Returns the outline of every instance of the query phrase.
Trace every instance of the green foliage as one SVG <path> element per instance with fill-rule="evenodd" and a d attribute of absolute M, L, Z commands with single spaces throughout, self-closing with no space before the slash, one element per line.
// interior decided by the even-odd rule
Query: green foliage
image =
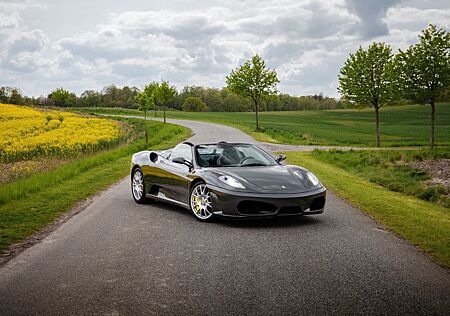
<path fill-rule="evenodd" d="M 142 111 L 145 113 L 151 109 L 154 105 L 154 99 L 153 94 L 149 94 L 144 90 L 139 93 L 134 97 L 134 101 L 138 104 L 138 110 Z"/>
<path fill-rule="evenodd" d="M 339 91 L 345 99 L 351 101 L 356 105 L 371 106 L 378 108 L 392 103 L 396 100 L 395 81 L 392 65 L 392 51 L 390 46 L 383 43 L 377 43 L 373 42 L 366 51 L 361 47 L 354 53 L 350 55 L 345 64 L 341 69 L 339 77 Z"/>
<path fill-rule="evenodd" d="M 162 124 L 158 122 L 150 122 L 148 129 L 150 137 L 148 146 L 140 140 L 112 150 L 102 152 L 67 163 L 53 170 L 37 174 L 0 186 L 0 251 L 4 251 L 12 244 L 20 241 L 37 231 L 57 218 L 57 216 L 73 207 L 76 203 L 118 181 L 129 173 L 129 167 L 130 157 L 132 153 L 150 148 L 155 149 L 170 148 L 190 135 L 190 130 L 183 127 L 170 124 Z M 137 132 L 142 132 L 145 127 L 143 120 L 139 119 L 122 119 L 133 124 Z"/>
<path fill-rule="evenodd" d="M 24 98 L 21 93 L 18 89 L 12 89 L 11 92 L 11 96 L 10 94 L 9 101 L 7 101 L 11 104 L 20 105 L 24 103 Z"/>
<path fill-rule="evenodd" d="M 157 104 L 163 106 L 163 110 L 164 122 L 166 122 L 166 108 L 167 106 L 177 94 L 176 88 L 172 86 L 171 87 L 167 81 L 162 81 L 161 83 L 157 84 L 156 85 L 154 89 L 153 95 Z"/>
<path fill-rule="evenodd" d="M 208 111 L 215 112 L 241 112 L 252 111 L 254 107 L 250 99 L 233 93 L 226 87 L 220 89 L 200 86 L 185 86 L 167 105 L 167 109 L 171 109 L 182 110 L 182 105 L 188 97 L 197 97 L 208 106 Z M 343 102 L 330 97 L 326 97 L 320 93 L 315 95 L 301 96 L 293 96 L 286 94 L 269 95 L 261 100 L 260 111 L 291 111 L 344 108 Z M 140 92 L 138 88 L 134 87 L 126 87 L 120 88 L 113 85 L 104 88 L 100 91 L 86 90 L 69 106 L 78 107 L 102 107 L 134 109 L 139 105 L 135 102 L 135 96 Z M 37 98 L 25 96 L 23 100 L 20 104 L 43 107 L 56 105 L 51 99 L 41 97 Z M 0 102 L 5 103 L 9 103 L 9 97 L 13 88 L 7 87 L 0 87 Z M 153 82 L 145 87 L 143 91 L 154 89 L 158 82 Z M 153 108 L 156 112 L 158 103 Z M 443 96 L 442 100 L 450 99 Z"/>
<path fill-rule="evenodd" d="M 61 87 L 62 88 L 58 88 L 51 92 L 48 96 L 53 102 L 55 106 L 65 107 L 74 106 L 76 105 L 76 95 Z"/>
<path fill-rule="evenodd" d="M 25 100 L 20 90 L 16 88 L 10 87 L 0 87 L 0 103 L 20 105 L 24 104 Z"/>
<path fill-rule="evenodd" d="M 152 107 L 153 106 L 155 109 L 156 105 L 156 100 L 155 93 L 158 87 L 159 83 L 154 81 L 145 86 L 143 91 L 149 100 Z"/>
<path fill-rule="evenodd" d="M 450 102 L 450 84 L 441 94 L 439 98 L 439 101 L 442 102 Z"/>
<path fill-rule="evenodd" d="M 407 163 L 414 161 L 420 161 L 434 159 L 450 159 L 450 148 L 436 150 L 382 151 L 313 151 L 312 156 L 321 161 L 332 164 L 349 172 L 376 184 L 380 185 L 392 191 L 399 192 L 441 205 L 445 207 L 450 207 L 450 198 L 448 198 L 449 191 L 440 185 L 432 185 L 427 182 L 431 176 L 419 169 L 414 168 Z"/>
<path fill-rule="evenodd" d="M 83 107 L 97 107 L 101 105 L 101 95 L 99 92 L 92 90 L 86 90 L 81 94 L 80 98 L 80 102 Z"/>
<path fill-rule="evenodd" d="M 423 30 L 419 38 L 419 43 L 410 47 L 405 51 L 400 51 L 395 60 L 396 71 L 399 75 L 399 79 L 401 90 L 404 96 L 420 103 L 429 103 L 431 106 L 431 149 L 435 144 L 435 103 L 450 84 L 450 33 L 444 29 L 437 29 L 435 25 L 430 25 L 427 29 Z"/>
<path fill-rule="evenodd" d="M 232 70 L 229 76 L 226 77 L 228 89 L 236 94 L 251 98 L 254 101 L 259 101 L 261 97 L 277 93 L 276 86 L 279 81 L 275 70 L 266 68 L 265 61 L 258 55 L 254 55 L 251 60 L 246 61 L 243 65 L 236 69 Z"/>
<path fill-rule="evenodd" d="M 259 130 L 258 112 L 260 103 L 262 98 L 277 93 L 276 86 L 279 81 L 275 70 L 266 68 L 265 61 L 258 55 L 254 55 L 252 59 L 247 61 L 240 67 L 231 71 L 230 75 L 226 77 L 227 88 L 234 93 L 241 96 L 246 97 L 252 100 L 254 105 L 254 110 L 256 113 L 256 129 Z"/>
<path fill-rule="evenodd" d="M 7 102 L 8 104 L 9 94 L 9 90 L 8 92 L 9 87 L 2 87 L 4 86 L 0 87 L 0 103 L 6 104 Z"/>
<path fill-rule="evenodd" d="M 168 103 L 174 98 L 177 93 L 176 88 L 172 86 L 171 87 L 167 81 L 162 81 L 161 83 L 157 84 L 154 91 L 154 95 L 155 99 L 159 105 L 167 106 Z"/>
<path fill-rule="evenodd" d="M 354 205 L 370 215 L 374 219 L 395 233 L 409 241 L 434 257 L 439 263 L 450 268 L 450 214 L 446 208 L 397 192 L 393 192 L 350 172 L 343 170 L 330 161 L 325 162 L 314 157 L 315 153 L 287 153 L 289 163 L 298 164 L 310 170 L 316 174 L 325 186 Z"/>
<path fill-rule="evenodd" d="M 405 51 L 400 50 L 395 59 L 396 63 L 396 68 L 401 86 L 401 90 L 405 97 L 412 99 L 419 103 L 434 103 L 442 92 L 450 86 L 450 33 L 443 29 L 437 29 L 435 25 L 430 25 L 427 29 L 423 30 L 419 38 L 419 43 L 411 46 Z"/>
<path fill-rule="evenodd" d="M 183 111 L 190 112 L 204 112 L 208 111 L 208 107 L 207 106 L 202 100 L 197 97 L 187 97 L 182 106 Z"/>
<path fill-rule="evenodd" d="M 346 105 L 365 106 L 374 106 L 376 117 L 376 143 L 379 148 L 380 144 L 380 124 L 379 109 L 383 106 L 393 103 L 397 99 L 396 84 L 395 77 L 393 71 L 393 58 L 391 47 L 383 43 L 374 43 L 365 50 L 361 47 L 353 54 L 350 55 L 345 64 L 341 69 L 339 77 L 339 91 L 346 100 L 351 101 Z"/>
<path fill-rule="evenodd" d="M 140 90 L 135 87 L 131 87 L 125 86 L 122 89 L 114 85 L 110 85 L 103 88 L 101 92 L 102 100 L 101 99 L 102 106 L 111 107 L 117 107 L 132 108 L 136 107 L 134 102 L 134 98 Z"/>

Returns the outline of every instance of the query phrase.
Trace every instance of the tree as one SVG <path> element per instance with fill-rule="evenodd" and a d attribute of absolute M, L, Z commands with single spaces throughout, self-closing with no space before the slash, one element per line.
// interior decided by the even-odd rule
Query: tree
<path fill-rule="evenodd" d="M 338 89 L 344 99 L 348 100 L 352 106 L 374 106 L 376 117 L 376 146 L 380 148 L 380 118 L 379 111 L 382 106 L 392 104 L 397 98 L 396 87 L 397 87 L 393 71 L 393 57 L 391 47 L 383 43 L 377 43 L 373 42 L 365 51 L 361 46 L 356 52 L 351 54 L 340 71 L 339 80 L 340 85 Z"/>
<path fill-rule="evenodd" d="M 279 81 L 275 70 L 266 68 L 265 61 L 257 54 L 251 58 L 253 59 L 247 61 L 241 66 L 231 71 L 230 75 L 226 77 L 227 86 L 230 91 L 238 95 L 251 99 L 254 107 L 256 122 L 256 130 L 259 130 L 258 110 L 261 100 L 266 96 L 277 93 L 276 86 Z"/>
<path fill-rule="evenodd" d="M 143 91 L 148 97 L 152 99 L 152 101 L 150 105 L 153 107 L 154 111 L 154 116 L 157 117 L 157 110 L 156 101 L 155 92 L 158 87 L 158 83 L 156 82 L 151 82 L 150 84 L 146 85 Z M 150 108 L 151 110 L 151 107 Z"/>
<path fill-rule="evenodd" d="M 54 105 L 63 107 L 66 106 L 74 106 L 76 102 L 76 95 L 62 88 L 57 88 L 48 95 L 48 96 L 54 103 Z"/>
<path fill-rule="evenodd" d="M 140 111 L 144 111 L 145 129 L 145 137 L 146 145 L 148 142 L 148 132 L 147 115 L 147 111 L 151 109 L 154 105 L 154 97 L 153 92 L 148 89 L 146 91 L 145 87 L 144 90 L 136 95 L 133 100 L 138 104 L 138 108 Z"/>
<path fill-rule="evenodd" d="M 419 37 L 419 43 L 410 47 L 405 51 L 400 50 L 395 59 L 395 64 L 399 74 L 399 79 L 401 90 L 405 97 L 420 103 L 427 103 L 431 105 L 431 148 L 435 147 L 435 104 L 442 93 L 450 84 L 450 33 L 443 29 L 437 29 L 435 25 L 430 24 L 428 28 L 422 31 L 422 33 Z"/>
<path fill-rule="evenodd" d="M 135 106 L 134 97 L 139 93 L 139 89 L 135 87 L 131 87 L 126 86 L 122 88 L 117 87 L 114 85 L 110 85 L 103 88 L 101 92 L 101 102 L 103 106 L 110 107 L 121 107 L 130 108 Z"/>
<path fill-rule="evenodd" d="M 175 88 L 169 85 L 170 84 L 166 81 L 162 81 L 161 83 L 157 84 L 154 93 L 155 100 L 158 104 L 163 106 L 163 109 L 164 123 L 166 123 L 166 107 L 171 100 L 175 97 L 177 92 Z"/>
<path fill-rule="evenodd" d="M 11 91 L 11 93 L 8 101 L 10 104 L 23 105 L 25 100 L 20 91 L 21 90 L 15 89 L 17 88 L 12 88 Z"/>
<path fill-rule="evenodd" d="M 80 97 L 82 106 L 85 107 L 96 107 L 100 105 L 101 103 L 101 95 L 99 92 L 92 90 L 87 90 L 83 92 Z"/>
<path fill-rule="evenodd" d="M 10 87 L 0 87 L 0 103 L 7 103 L 12 104 L 21 105 L 25 104 L 25 99 L 21 92 L 18 88 Z"/>
<path fill-rule="evenodd" d="M 203 112 L 208 111 L 208 107 L 207 106 L 200 98 L 196 97 L 190 97 L 186 98 L 182 106 L 182 110 L 184 111 L 191 112 Z"/>
<path fill-rule="evenodd" d="M 11 88 L 9 87 L 0 87 L 0 103 L 8 103 L 11 92 Z"/>

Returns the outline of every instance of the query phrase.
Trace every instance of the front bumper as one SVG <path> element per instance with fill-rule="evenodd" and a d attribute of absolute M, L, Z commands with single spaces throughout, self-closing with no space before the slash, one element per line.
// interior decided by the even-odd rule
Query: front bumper
<path fill-rule="evenodd" d="M 323 213 L 325 205 L 326 189 L 323 187 L 307 192 L 291 194 L 273 194 L 251 193 L 233 191 L 214 186 L 208 185 L 212 199 L 212 205 L 215 215 L 224 217 L 237 218 L 254 218 L 299 215 L 310 215 Z"/>

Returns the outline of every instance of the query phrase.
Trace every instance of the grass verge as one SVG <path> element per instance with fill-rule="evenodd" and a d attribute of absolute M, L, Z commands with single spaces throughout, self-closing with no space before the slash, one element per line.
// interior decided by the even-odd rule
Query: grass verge
<path fill-rule="evenodd" d="M 409 241 L 436 259 L 438 263 L 450 268 L 450 215 L 448 209 L 398 192 L 394 192 L 366 180 L 336 166 L 316 159 L 312 153 L 304 153 L 292 152 L 288 154 L 290 164 L 298 164 L 314 172 L 328 188 L 368 214 L 374 219 L 398 235 Z"/>
<path fill-rule="evenodd" d="M 104 151 L 92 156 L 82 158 L 59 167 L 53 170 L 34 175 L 17 181 L 0 186 L 0 252 L 5 251 L 9 246 L 22 240 L 43 228 L 47 224 L 51 223 L 61 214 L 74 206 L 79 201 L 106 188 L 126 175 L 129 171 L 130 157 L 132 153 L 149 148 L 156 149 L 169 148 L 188 137 L 192 131 L 180 126 L 155 122 L 149 122 L 149 145 L 139 140 L 109 151 Z M 140 129 L 143 125 L 142 120 L 128 120 L 128 122 L 134 122 Z"/>
<path fill-rule="evenodd" d="M 430 163 L 434 162 L 438 159 L 450 159 L 450 148 L 440 148 L 442 149 L 431 150 L 427 149 L 402 151 L 400 150 L 384 151 L 341 151 L 337 150 L 323 151 L 317 150 L 312 152 L 313 157 L 323 162 L 332 164 L 373 183 L 378 184 L 394 192 L 399 192 L 449 208 L 450 212 L 450 189 L 441 180 L 445 180 L 445 175 L 441 175 L 441 178 L 432 179 L 432 176 L 423 170 L 415 167 L 414 162 L 426 162 Z"/>

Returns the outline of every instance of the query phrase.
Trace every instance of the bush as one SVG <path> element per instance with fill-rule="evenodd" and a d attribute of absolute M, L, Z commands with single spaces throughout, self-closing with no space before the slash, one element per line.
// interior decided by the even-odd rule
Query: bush
<path fill-rule="evenodd" d="M 208 107 L 207 106 L 202 100 L 197 97 L 187 97 L 182 106 L 183 111 L 190 112 L 204 112 L 208 111 Z"/>

